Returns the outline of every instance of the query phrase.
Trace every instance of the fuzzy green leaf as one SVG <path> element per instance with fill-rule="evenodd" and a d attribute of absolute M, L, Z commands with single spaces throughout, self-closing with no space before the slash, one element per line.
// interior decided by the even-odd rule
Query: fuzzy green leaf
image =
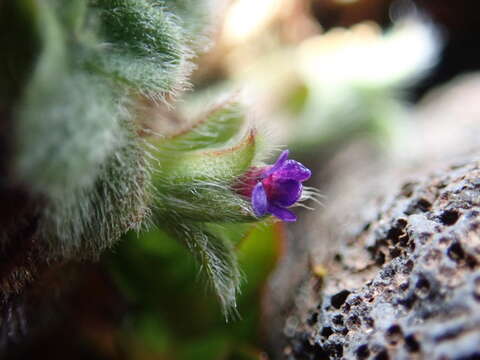
<path fill-rule="evenodd" d="M 191 65 L 188 61 L 193 55 L 187 44 L 181 25 L 176 17 L 164 9 L 162 1 L 134 0 L 94 0 L 91 5 L 97 9 L 101 27 L 101 35 L 105 42 L 103 46 L 95 49 L 95 54 L 88 61 L 89 67 L 95 71 L 105 75 L 134 90 L 152 98 L 165 100 L 166 96 L 187 87 L 186 77 L 191 69 Z"/>
<path fill-rule="evenodd" d="M 141 146 L 129 113 L 125 108 L 130 104 L 125 92 L 100 79 L 83 68 L 80 60 L 85 45 L 78 34 L 83 22 L 84 0 L 76 0 L 63 7 L 59 0 L 28 3 L 40 38 L 38 59 L 15 113 L 14 157 L 12 163 L 15 180 L 27 186 L 31 194 L 44 200 L 39 211 L 39 231 L 45 243 L 41 246 L 47 250 L 47 257 L 70 257 L 85 258 L 98 255 L 101 250 L 109 246 L 130 228 L 137 228 L 148 212 L 148 206 L 150 183 L 144 148 Z"/>
<path fill-rule="evenodd" d="M 196 50 L 202 50 L 209 45 L 210 42 L 207 36 L 209 31 L 207 24 L 210 23 L 210 19 L 215 12 L 215 2 L 210 0 L 165 0 L 164 3 L 165 7 L 170 10 L 178 16 L 182 23 L 182 26 L 188 35 L 189 44 Z"/>
<path fill-rule="evenodd" d="M 225 144 L 241 131 L 246 122 L 245 113 L 245 109 L 238 103 L 233 102 L 221 105 L 199 120 L 190 127 L 182 131 L 167 138 L 155 139 L 154 142 L 158 150 L 163 152 L 172 151 L 188 151 L 218 147 Z"/>
<path fill-rule="evenodd" d="M 95 182 L 92 187 L 82 188 L 72 192 L 63 198 L 52 198 L 44 210 L 41 218 L 40 231 L 48 241 L 46 246 L 51 257 L 73 257 L 77 259 L 97 257 L 103 250 L 109 247 L 125 233 L 131 229 L 138 230 L 148 215 L 151 201 L 150 192 L 150 171 L 146 162 L 143 148 L 133 136 L 133 132 L 127 131 L 125 135 L 127 139 L 125 145 L 109 156 L 105 162 L 100 168 Z"/>
<path fill-rule="evenodd" d="M 169 223 L 169 231 L 180 240 L 184 241 L 192 252 L 201 266 L 202 270 L 206 275 L 221 303 L 225 316 L 228 317 L 236 314 L 236 297 L 240 287 L 241 277 L 236 255 L 233 246 L 230 241 L 208 230 L 204 227 L 195 223 L 187 223 L 183 222 L 179 219 L 172 219 Z"/>

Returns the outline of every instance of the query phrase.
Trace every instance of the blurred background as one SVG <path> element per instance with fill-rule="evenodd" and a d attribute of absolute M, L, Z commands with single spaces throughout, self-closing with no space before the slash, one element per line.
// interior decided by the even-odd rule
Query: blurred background
<path fill-rule="evenodd" d="M 220 96 L 238 95 L 249 104 L 252 119 L 264 127 L 277 146 L 287 146 L 295 157 L 314 170 L 316 175 L 309 185 L 322 189 L 327 177 L 323 164 L 351 143 L 360 139 L 368 143 L 375 157 L 414 158 L 428 151 L 424 145 L 430 140 L 421 124 L 444 111 L 425 112 L 424 102 L 452 103 L 458 114 L 466 114 L 469 123 L 476 123 L 478 111 L 472 110 L 480 92 L 480 81 L 475 74 L 480 65 L 478 2 L 467 0 L 234 0 L 218 2 L 219 13 L 211 30 L 213 41 L 210 49 L 196 60 L 197 68 L 193 75 L 194 91 L 187 93 L 173 113 L 162 113 L 160 117 L 183 118 L 202 110 Z M 276 265 L 295 243 L 301 244 L 308 228 L 301 222 L 288 228 L 280 223 L 263 224 L 255 228 L 228 228 L 238 239 L 236 246 L 244 276 L 242 292 L 238 301 L 238 315 L 226 322 L 214 296 L 207 290 L 187 249 L 156 229 L 140 235 L 132 233 L 102 260 L 102 268 L 108 280 L 102 281 L 117 289 L 114 295 L 96 308 L 103 315 L 93 324 L 86 324 L 82 345 L 91 358 L 152 359 L 269 359 L 265 330 L 273 325 L 265 320 L 265 290 Z M 437 91 L 438 87 L 455 89 L 455 99 Z M 311 204 L 317 213 L 323 211 L 321 206 Z M 308 210 L 298 208 L 299 218 Z M 448 137 L 443 145 L 453 146 Z"/>

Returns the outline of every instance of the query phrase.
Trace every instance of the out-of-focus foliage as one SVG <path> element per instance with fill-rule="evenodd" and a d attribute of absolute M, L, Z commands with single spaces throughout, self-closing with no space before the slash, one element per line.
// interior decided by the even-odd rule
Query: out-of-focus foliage
<path fill-rule="evenodd" d="M 292 95 L 298 105 L 293 114 L 298 116 L 295 132 L 291 140 L 296 148 L 308 149 L 317 144 L 339 143 L 357 132 L 366 132 L 377 136 L 378 141 L 392 140 L 392 134 L 406 119 L 402 92 L 433 67 L 438 51 L 435 32 L 428 25 L 412 20 L 398 23 L 385 34 L 373 23 L 360 24 L 350 29 L 334 29 L 325 34 L 305 40 L 299 47 L 295 55 L 297 60 L 295 72 L 300 76 L 301 84 L 297 93 Z M 403 56 L 408 51 L 411 56 Z"/>
<path fill-rule="evenodd" d="M 392 145 L 408 123 L 408 106 L 405 100 L 409 88 L 424 77 L 435 66 L 441 45 L 439 33 L 428 21 L 417 14 L 405 12 L 403 17 L 397 16 L 391 28 L 381 29 L 375 22 L 363 22 L 348 28 L 334 28 L 324 32 L 319 25 L 314 26 L 308 4 L 285 0 L 263 3 L 268 10 L 256 11 L 254 1 L 240 0 L 227 13 L 226 23 L 217 50 L 222 56 L 216 55 L 221 61 L 216 62 L 207 56 L 205 63 L 223 71 L 225 76 L 206 89 L 207 93 L 219 91 L 232 86 L 242 89 L 253 105 L 262 116 L 275 123 L 276 132 L 281 142 L 288 143 L 290 148 L 304 152 L 336 147 L 358 135 L 368 135 L 378 143 Z M 235 33 L 233 25 L 242 21 L 244 26 Z M 200 80 L 209 79 L 205 70 Z M 202 93 L 196 92 L 192 97 L 202 97 Z"/>
<path fill-rule="evenodd" d="M 238 301 L 238 308 L 241 318 L 227 323 L 219 310 L 217 303 L 205 289 L 193 260 L 186 249 L 177 240 L 160 230 L 155 230 L 142 234 L 139 238 L 133 234 L 118 245 L 108 260 L 115 279 L 126 296 L 132 308 L 124 329 L 125 349 L 131 359 L 163 358 L 163 356 L 173 359 L 257 359 L 260 352 L 261 337 L 260 330 L 261 293 L 263 286 L 279 255 L 278 251 L 281 244 L 283 231 L 280 223 L 255 226 L 243 225 L 246 237 L 238 236 L 242 227 L 225 227 L 220 231 L 233 233 L 237 239 L 234 250 L 237 254 L 242 272 L 242 279 Z"/>

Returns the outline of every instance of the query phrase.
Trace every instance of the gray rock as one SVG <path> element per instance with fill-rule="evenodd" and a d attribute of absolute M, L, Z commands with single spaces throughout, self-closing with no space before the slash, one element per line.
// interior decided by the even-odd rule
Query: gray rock
<path fill-rule="evenodd" d="M 473 150 L 462 156 L 444 156 L 439 152 L 419 150 L 425 157 L 417 156 L 415 164 L 423 164 L 420 171 L 379 159 L 372 161 L 372 156 L 359 156 L 358 144 L 333 161 L 336 167 L 332 177 L 336 177 L 324 191 L 329 199 L 324 211 L 319 215 L 312 215 L 293 231 L 298 236 L 306 240 L 307 253 L 290 253 L 284 263 L 309 264 L 309 268 L 303 266 L 303 276 L 295 284 L 285 288 L 282 296 L 292 301 L 283 301 L 282 307 L 267 306 L 267 318 L 282 318 L 281 332 L 271 327 L 268 329 L 274 358 L 294 359 L 480 359 L 480 161 Z M 428 144 L 435 136 L 435 129 L 448 129 L 448 123 L 431 124 Z M 342 159 L 351 159 L 352 154 L 359 157 L 354 169 L 342 166 Z M 287 269 L 280 267 L 271 283 L 279 283 L 279 274 L 286 275 Z M 450 151 L 454 146 L 453 140 L 446 147 Z M 466 148 L 468 144 L 462 144 L 462 151 Z"/>

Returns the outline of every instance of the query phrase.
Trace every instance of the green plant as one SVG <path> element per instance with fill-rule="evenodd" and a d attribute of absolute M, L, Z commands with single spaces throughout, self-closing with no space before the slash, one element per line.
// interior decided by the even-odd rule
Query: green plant
<path fill-rule="evenodd" d="M 20 0 L 1 4 L 1 23 L 7 54 L 1 61 L 0 104 L 13 136 L 3 160 L 8 166 L 2 176 L 2 191 L 7 192 L 9 188 L 21 188 L 27 195 L 31 209 L 15 218 L 13 230 L 3 230 L 1 238 L 4 244 L 13 242 L 12 234 L 33 226 L 34 235 L 28 246 L 35 248 L 35 261 L 47 264 L 58 261 L 96 258 L 130 230 L 140 231 L 150 224 L 161 228 L 171 236 L 185 243 L 197 259 L 216 292 L 226 315 L 234 310 L 241 278 L 230 232 L 225 230 L 233 224 L 256 222 L 258 218 L 253 211 L 249 197 L 235 190 L 235 185 L 251 169 L 261 166 L 266 150 L 264 135 L 248 123 L 245 108 L 233 101 L 222 104 L 206 115 L 171 134 L 157 133 L 143 128 L 145 113 L 140 110 L 145 103 L 172 107 L 177 97 L 189 86 L 188 77 L 193 67 L 191 60 L 204 43 L 208 4 L 204 1 L 116 0 L 44 0 Z M 31 269 L 24 269 L 22 277 L 30 276 Z M 237 228 L 237 237 L 243 233 Z"/>

